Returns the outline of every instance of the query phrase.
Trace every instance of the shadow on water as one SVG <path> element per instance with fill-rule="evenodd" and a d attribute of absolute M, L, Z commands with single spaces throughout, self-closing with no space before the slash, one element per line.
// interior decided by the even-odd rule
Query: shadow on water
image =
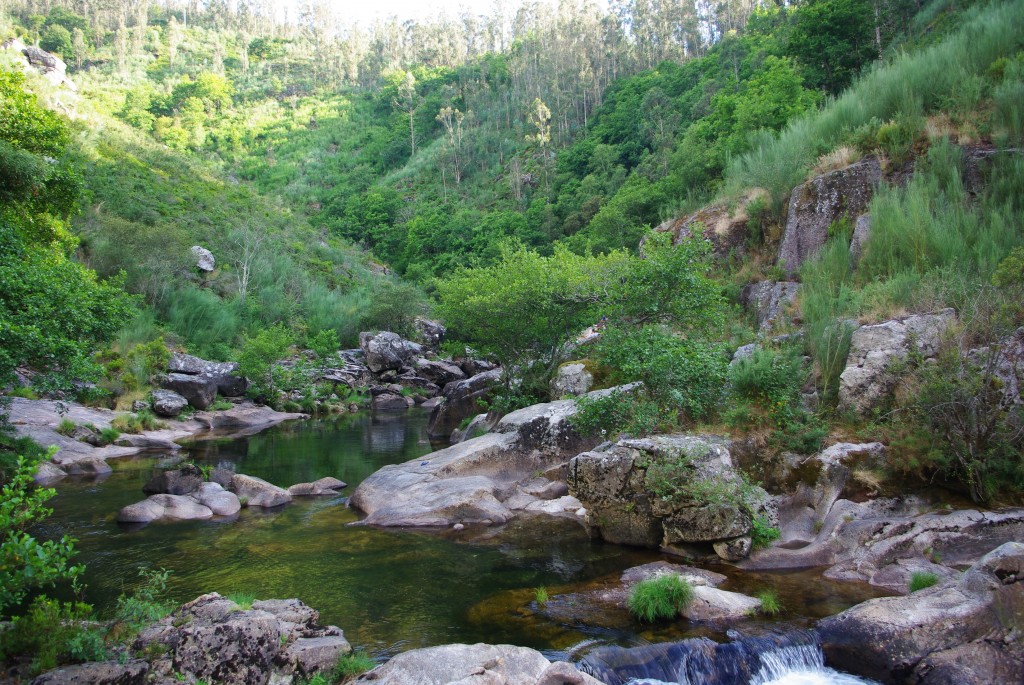
<path fill-rule="evenodd" d="M 380 654 L 451 642 L 511 643 L 540 649 L 551 655 L 576 655 L 588 645 L 638 643 L 716 633 L 677 622 L 676 628 L 650 632 L 623 613 L 566 619 L 533 610 L 534 587 L 567 588 L 617 577 L 623 569 L 663 558 L 654 552 L 592 542 L 580 525 L 568 520 L 520 519 L 503 528 L 424 533 L 351 526 L 359 518 L 342 496 L 300 499 L 275 511 L 244 510 L 234 520 L 158 523 L 132 530 L 115 523 L 119 508 L 143 498 L 142 484 L 168 463 L 169 454 L 158 454 L 114 463 L 115 472 L 103 480 L 65 479 L 52 503 L 55 514 L 45 523 L 44 536 L 67 534 L 78 539 L 79 561 L 86 564 L 86 597 L 102 613 L 111 611 L 119 594 L 138 585 L 140 569 L 170 568 L 169 599 L 183 603 L 207 591 L 252 593 L 258 597 L 297 597 L 320 611 L 323 621 L 341 626 L 352 643 Z M 283 424 L 248 438 L 201 440 L 182 451 L 200 464 L 224 465 L 282 486 L 332 475 L 350 484 L 345 494 L 381 466 L 420 457 L 433 449 L 426 436 L 427 413 L 413 411 L 389 416 L 356 415 Z M 838 595 L 825 580 L 821 600 L 831 613 L 865 598 Z"/>

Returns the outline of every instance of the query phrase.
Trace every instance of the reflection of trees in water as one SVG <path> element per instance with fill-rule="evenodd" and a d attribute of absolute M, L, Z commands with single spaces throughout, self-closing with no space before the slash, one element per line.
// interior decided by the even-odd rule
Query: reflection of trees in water
<path fill-rule="evenodd" d="M 391 414 L 381 413 L 372 415 L 368 429 L 364 433 L 364 449 L 370 453 L 396 453 L 402 451 L 406 439 L 407 417 L 404 412 Z"/>

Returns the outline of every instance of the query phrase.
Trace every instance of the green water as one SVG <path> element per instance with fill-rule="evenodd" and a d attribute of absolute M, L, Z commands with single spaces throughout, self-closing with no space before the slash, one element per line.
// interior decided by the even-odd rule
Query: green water
<path fill-rule="evenodd" d="M 300 499 L 273 512 L 245 509 L 235 520 L 159 523 L 133 530 L 116 524 L 118 509 L 143 498 L 142 485 L 167 462 L 168 454 L 114 462 L 115 472 L 101 481 L 67 479 L 60 484 L 44 534 L 69 534 L 78 539 L 79 561 L 86 564 L 87 599 L 102 613 L 110 611 L 120 593 L 137 585 L 139 569 L 170 568 L 169 599 L 184 602 L 204 592 L 247 592 L 259 598 L 297 597 L 320 611 L 324 622 L 341 626 L 350 642 L 380 656 L 408 649 L 451 642 L 509 642 L 558 654 L 583 641 L 624 644 L 703 632 L 698 628 L 671 625 L 653 632 L 612 611 L 601 620 L 579 620 L 548 616 L 533 603 L 534 587 L 569 588 L 594 581 L 605 582 L 626 568 L 662 558 L 654 552 L 592 542 L 573 521 L 534 518 L 514 523 L 499 531 L 487 529 L 432 533 L 383 530 L 351 525 L 360 517 L 346 506 L 344 496 Z M 416 458 L 430 451 L 424 411 L 376 417 L 365 414 L 284 424 L 249 438 L 197 442 L 183 453 L 201 464 L 224 465 L 282 486 L 334 475 L 350 484 L 344 494 L 381 466 Z M 819 581 L 831 613 L 863 599 L 866 591 Z M 810 608 L 800 608 L 799 617 L 817 614 Z"/>

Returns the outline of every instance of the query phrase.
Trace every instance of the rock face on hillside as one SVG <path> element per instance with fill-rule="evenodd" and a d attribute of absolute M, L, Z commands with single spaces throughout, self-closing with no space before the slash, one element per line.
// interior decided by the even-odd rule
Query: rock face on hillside
<path fill-rule="evenodd" d="M 764 332 L 770 331 L 780 320 L 786 309 L 792 305 L 800 289 L 800 284 L 795 282 L 777 281 L 762 281 L 747 285 L 741 290 L 740 301 L 746 309 L 754 313 L 759 331 Z"/>
<path fill-rule="evenodd" d="M 553 400 L 568 396 L 577 396 L 585 394 L 590 390 L 594 382 L 593 374 L 588 370 L 584 362 L 574 361 L 560 365 L 550 384 L 550 393 Z"/>
<path fill-rule="evenodd" d="M 674 245 L 692 236 L 708 240 L 711 244 L 715 257 L 721 259 L 734 255 L 745 254 L 750 232 L 748 225 L 750 218 L 748 213 L 749 205 L 767 195 L 763 190 L 755 189 L 743 197 L 736 203 L 714 203 L 687 217 L 669 220 L 656 227 L 654 231 L 672 233 Z"/>
<path fill-rule="evenodd" d="M 360 333 L 360 346 L 365 356 L 365 362 L 370 371 L 374 373 L 379 373 L 389 370 L 399 370 L 414 356 L 423 352 L 423 348 L 419 344 L 404 339 L 392 332 L 384 331 L 377 333 Z"/>
<path fill-rule="evenodd" d="M 882 179 L 882 169 L 877 159 L 869 157 L 844 168 L 821 175 L 794 189 L 791 196 L 787 221 L 778 257 L 778 264 L 787 274 L 795 275 L 803 262 L 817 254 L 827 241 L 829 226 L 846 215 L 851 221 L 866 210 L 877 185 Z"/>
<path fill-rule="evenodd" d="M 775 517 L 767 493 L 757 488 L 750 494 L 751 500 L 742 507 L 739 502 L 710 503 L 699 501 L 677 485 L 698 482 L 731 482 L 738 487 L 739 475 L 732 466 L 728 440 L 714 436 L 680 435 L 661 435 L 640 439 L 627 439 L 580 454 L 570 461 L 568 483 L 571 491 L 587 509 L 586 522 L 594 534 L 609 542 L 659 548 L 669 552 L 691 555 L 695 545 L 712 546 L 718 555 L 728 560 L 745 557 L 750 551 L 751 507 L 772 522 Z"/>
<path fill-rule="evenodd" d="M 1019 632 L 1024 622 L 1024 544 L 1008 542 L 983 557 L 960 577 L 903 597 L 870 600 L 822 621 L 818 629 L 828 661 L 837 667 L 886 682 L 911 682 L 923 685 L 982 685 L 1024 682 L 1024 643 Z"/>
<path fill-rule="evenodd" d="M 473 683 L 492 685 L 602 685 L 599 681 L 579 671 L 573 665 L 563 662 L 552 663 L 537 651 L 528 648 L 509 645 L 465 644 L 452 644 L 404 652 L 357 679 L 355 683 L 371 683 L 377 685 L 466 685 Z"/>
<path fill-rule="evenodd" d="M 238 397 L 244 395 L 248 385 L 246 379 L 238 374 L 239 365 L 234 362 L 211 362 L 194 356 L 181 353 L 173 353 L 166 368 L 169 372 L 195 376 L 211 381 L 216 387 L 216 391 L 224 397 Z"/>
<path fill-rule="evenodd" d="M 350 505 L 368 515 L 362 524 L 383 526 L 438 527 L 456 524 L 494 524 L 507 522 L 519 511 L 574 516 L 581 506 L 578 500 L 537 477 L 538 473 L 559 472 L 569 457 L 594 444 L 597 440 L 580 437 L 568 420 L 578 409 L 574 400 L 564 400 L 529 407 L 505 415 L 489 433 L 407 462 L 383 467 L 363 481 L 352 495 Z M 594 397 L 609 393 L 604 390 L 589 394 Z"/>
<path fill-rule="evenodd" d="M 894 371 L 900 369 L 912 351 L 924 360 L 936 355 L 943 335 L 955 319 L 954 310 L 948 309 L 936 313 L 915 315 L 859 328 L 852 334 L 850 350 L 845 369 L 840 376 L 839 399 L 839 408 L 864 414 L 884 400 L 890 395 L 899 379 Z"/>

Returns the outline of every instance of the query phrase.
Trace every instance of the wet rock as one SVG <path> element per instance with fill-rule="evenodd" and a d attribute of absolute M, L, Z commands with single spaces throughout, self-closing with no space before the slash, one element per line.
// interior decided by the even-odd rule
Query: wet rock
<path fill-rule="evenodd" d="M 294 496 L 333 496 L 337 495 L 339 491 L 347 487 L 346 483 L 338 479 L 331 477 L 325 477 L 311 483 L 302 483 L 293 485 L 288 488 L 288 493 Z"/>
<path fill-rule="evenodd" d="M 181 353 L 172 353 L 167 369 L 169 372 L 202 377 L 214 382 L 218 393 L 225 397 L 239 397 L 245 394 L 249 383 L 245 378 L 237 374 L 238 364 L 234 362 L 212 362 L 194 356 Z"/>
<path fill-rule="evenodd" d="M 890 396 L 900 378 L 894 371 L 902 368 L 912 350 L 923 359 L 933 357 L 937 352 L 942 336 L 956 318 L 952 308 L 932 314 L 915 315 L 874 325 L 860 327 L 853 333 L 846 367 L 840 376 L 839 399 L 839 408 L 864 414 Z"/>
<path fill-rule="evenodd" d="M 1017 633 L 1019 617 L 1024 616 L 1024 593 L 1020 590 L 1024 575 L 1024 544 L 1009 541 L 983 557 L 958 579 L 902 597 L 870 600 L 820 622 L 818 629 L 827 658 L 837 667 L 887 682 L 912 682 L 927 685 L 950 682 L 949 677 L 955 673 L 957 685 L 979 685 L 998 682 L 1021 682 L 1024 678 L 1024 647 Z M 967 666 L 961 659 L 966 653 L 978 658 Z"/>
<path fill-rule="evenodd" d="M 35 482 L 39 485 L 45 486 L 59 481 L 68 475 L 65 471 L 55 464 L 45 460 L 38 465 L 36 473 L 33 478 Z"/>
<path fill-rule="evenodd" d="M 191 247 L 191 252 L 196 261 L 196 267 L 203 272 L 211 272 L 215 270 L 215 258 L 211 251 L 201 246 L 196 245 Z"/>
<path fill-rule="evenodd" d="M 143 685 L 150 665 L 144 660 L 130 660 L 122 664 L 114 661 L 85 663 L 61 668 L 44 673 L 31 681 L 31 685 Z"/>
<path fill-rule="evenodd" d="M 173 391 L 164 389 L 156 389 L 152 393 L 151 405 L 154 413 L 161 417 L 170 418 L 177 417 L 188 404 L 188 399 Z"/>
<path fill-rule="evenodd" d="M 788 275 L 795 275 L 803 262 L 817 255 L 828 239 L 828 229 L 836 221 L 845 216 L 853 218 L 864 212 L 870 202 L 876 186 L 882 179 L 882 171 L 877 158 L 867 158 L 847 167 L 821 175 L 794 189 L 791 196 L 788 217 L 778 257 L 778 264 Z"/>
<path fill-rule="evenodd" d="M 584 362 L 567 362 L 559 367 L 550 385 L 550 393 L 552 401 L 568 396 L 579 396 L 587 393 L 593 385 L 593 376 L 587 369 Z"/>
<path fill-rule="evenodd" d="M 379 685 L 466 685 L 471 682 L 498 685 L 534 685 L 551 664 L 537 651 L 527 648 L 508 645 L 464 644 L 451 644 L 435 647 L 408 651 L 397 655 L 389 661 L 357 679 L 356 683 L 372 683 Z"/>
<path fill-rule="evenodd" d="M 187 495 L 198 489 L 204 480 L 202 471 L 195 464 L 185 464 L 178 469 L 165 471 L 154 476 L 143 486 L 143 492 L 148 495 L 157 494 Z"/>
<path fill-rule="evenodd" d="M 168 373 L 161 384 L 163 389 L 170 390 L 185 398 L 192 407 L 203 411 L 215 401 L 217 393 L 217 386 L 215 381 L 204 377 L 177 373 Z"/>
<path fill-rule="evenodd" d="M 433 409 L 428 426 L 428 434 L 431 439 L 448 439 L 453 431 L 466 419 L 483 412 L 480 400 L 491 394 L 492 386 L 499 382 L 501 375 L 501 369 L 494 369 L 463 380 L 452 382 L 445 386 L 442 392 L 444 401 Z"/>
<path fill-rule="evenodd" d="M 364 332 L 359 335 L 360 346 L 365 356 L 365 362 L 370 371 L 374 373 L 379 373 L 389 370 L 399 370 L 415 355 L 420 354 L 423 350 L 422 346 L 404 339 L 392 332 L 383 331 L 375 334 Z"/>
<path fill-rule="evenodd" d="M 439 406 L 439 405 L 443 403 L 443 397 L 437 396 L 426 400 L 420 404 L 420 408 L 432 410 Z"/>
<path fill-rule="evenodd" d="M 405 411 L 415 404 L 412 398 L 390 393 L 383 393 L 373 397 L 371 406 L 374 411 Z"/>
<path fill-rule="evenodd" d="M 726 591 L 714 587 L 698 585 L 693 588 L 693 597 L 691 603 L 681 611 L 681 615 L 692 621 L 728 621 L 747 617 L 757 612 L 761 606 L 760 600 L 739 593 Z"/>
<path fill-rule="evenodd" d="M 242 507 L 237 495 L 224 489 L 220 484 L 212 482 L 204 482 L 191 494 L 191 498 L 201 505 L 209 508 L 214 515 L 221 516 L 232 516 L 238 513 Z"/>
<path fill-rule="evenodd" d="M 769 331 L 777 324 L 784 311 L 794 303 L 800 288 L 800 284 L 795 282 L 777 281 L 762 281 L 745 286 L 741 291 L 740 300 L 743 306 L 755 314 L 757 325 L 762 332 Z"/>
<path fill-rule="evenodd" d="M 120 510 L 117 520 L 121 523 L 150 523 L 159 519 L 182 520 L 199 520 L 211 518 L 213 514 L 211 509 L 198 503 L 190 497 L 181 495 L 159 494 L 151 496 L 145 500 L 126 506 Z"/>
<path fill-rule="evenodd" d="M 287 491 L 264 480 L 248 475 L 236 473 L 232 477 L 230 488 L 247 507 L 256 507 L 271 508 L 291 502 L 292 497 Z"/>
<path fill-rule="evenodd" d="M 269 407 L 256 404 L 246 401 L 227 410 L 212 412 L 198 412 L 193 416 L 193 420 L 210 430 L 219 430 L 244 431 L 246 435 L 288 420 L 308 418 L 306 414 L 298 413 L 278 412 Z"/>
<path fill-rule="evenodd" d="M 112 469 L 102 457 L 88 457 L 65 464 L 62 468 L 67 475 L 78 476 L 97 476 L 111 473 Z"/>

